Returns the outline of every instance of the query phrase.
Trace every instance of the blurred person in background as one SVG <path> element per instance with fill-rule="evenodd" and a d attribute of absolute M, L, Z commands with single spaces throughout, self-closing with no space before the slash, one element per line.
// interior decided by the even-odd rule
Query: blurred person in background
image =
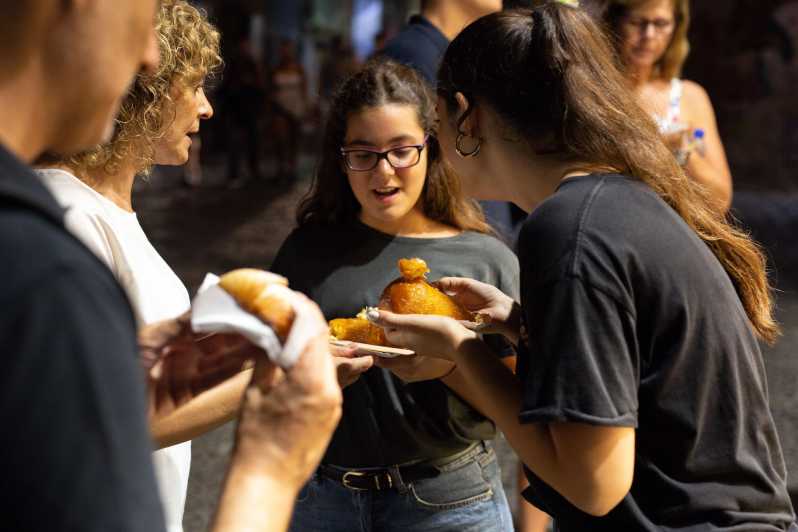
<path fill-rule="evenodd" d="M 689 0 L 603 0 L 601 8 L 604 24 L 613 36 L 624 73 L 642 107 L 652 116 L 678 160 L 690 176 L 707 188 L 720 210 L 725 212 L 730 208 L 732 197 L 732 179 L 724 148 L 719 133 L 713 106 L 705 90 L 695 82 L 679 79 L 689 51 L 688 32 L 690 17 Z"/>
<path fill-rule="evenodd" d="M 0 248 L 2 253 L 0 297 L 6 310 L 0 315 L 0 342 L 4 347 L 4 367 L 0 375 L 0 424 L 7 429 L 0 440 L 0 463 L 3 471 L 0 504 L 4 529 L 38 532 L 55 530 L 160 532 L 165 529 L 152 462 L 145 410 L 156 420 L 239 372 L 244 361 L 257 361 L 241 412 L 234 453 L 213 530 L 285 530 L 296 493 L 319 459 L 340 414 L 340 396 L 325 333 L 311 339 L 294 368 L 279 373 L 260 351 L 238 336 L 222 335 L 204 341 L 193 335 L 185 317 L 143 327 L 137 340 L 135 319 L 125 294 L 110 270 L 65 227 L 64 210 L 27 164 L 46 151 L 68 155 L 111 140 L 115 114 L 137 70 L 150 77 L 158 70 L 159 46 L 153 23 L 158 4 L 155 0 L 115 2 L 0 2 L 0 31 L 5 43 L 0 49 Z M 323 329 L 324 322 L 315 306 L 295 293 L 296 303 L 306 309 L 310 320 Z"/>
<path fill-rule="evenodd" d="M 360 65 L 350 44 L 346 42 L 341 35 L 334 35 L 331 39 L 320 69 L 320 103 L 322 118 L 326 119 L 328 109 L 335 90 L 341 83 L 352 75 L 359 69 Z"/>
<path fill-rule="evenodd" d="M 264 82 L 260 67 L 253 54 L 251 42 L 246 36 L 239 41 L 236 49 L 227 62 L 218 95 L 222 114 L 226 124 L 227 133 L 226 138 L 228 186 L 238 188 L 244 185 L 248 179 L 261 179 L 260 160 L 261 143 L 260 138 L 260 116 L 263 110 Z M 245 178 L 240 172 L 240 164 L 242 156 L 246 158 L 249 174 Z"/>
<path fill-rule="evenodd" d="M 293 181 L 297 176 L 299 148 L 302 132 L 302 122 L 308 110 L 307 80 L 304 69 L 297 58 L 296 44 L 291 39 L 282 39 L 278 51 L 278 61 L 270 76 L 270 100 L 271 104 L 270 139 L 276 153 L 278 178 L 282 180 Z"/>
<path fill-rule="evenodd" d="M 411 17 L 407 25 L 384 46 L 382 54 L 394 60 L 417 69 L 434 88 L 438 66 L 449 43 L 465 26 L 482 16 L 502 9 L 502 0 L 459 0 L 455 2 L 448 0 L 421 0 L 420 13 Z"/>

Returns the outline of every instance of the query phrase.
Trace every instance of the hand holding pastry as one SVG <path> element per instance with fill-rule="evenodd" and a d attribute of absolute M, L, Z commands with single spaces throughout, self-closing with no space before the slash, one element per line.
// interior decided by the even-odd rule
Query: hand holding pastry
<path fill-rule="evenodd" d="M 430 315 L 405 315 L 383 310 L 372 310 L 369 315 L 369 319 L 384 329 L 388 341 L 395 345 L 400 345 L 414 351 L 420 355 L 451 360 L 456 360 L 457 353 L 463 342 L 477 337 L 476 333 L 466 328 L 453 318 L 444 316 Z"/>
<path fill-rule="evenodd" d="M 519 304 L 494 286 L 471 279 L 450 277 L 440 279 L 435 284 L 439 289 L 450 296 L 471 312 L 484 318 L 478 332 L 491 333 L 501 334 L 517 345 L 520 329 L 520 323 L 521 309 Z"/>
<path fill-rule="evenodd" d="M 305 347 L 293 367 L 282 371 L 263 356 L 258 359 L 252 381 L 246 392 L 238 429 L 235 456 L 236 462 L 256 472 L 284 482 L 288 488 L 298 491 L 318 464 L 341 414 L 342 398 L 335 367 L 328 344 L 328 334 L 325 327 L 324 332 L 305 342 Z M 324 324 L 324 320 L 315 304 L 302 295 L 298 303 L 304 315 L 309 315 L 320 324 Z"/>
<path fill-rule="evenodd" d="M 191 331 L 189 312 L 180 317 L 144 326 L 139 332 L 138 339 L 142 363 L 147 373 L 149 411 L 151 422 L 164 418 L 181 406 L 202 393 L 235 376 L 262 354 L 262 351 L 242 336 L 234 334 L 197 334 Z"/>
<path fill-rule="evenodd" d="M 339 385 L 343 388 L 352 384 L 358 380 L 361 375 L 375 365 L 375 360 L 373 356 L 367 356 L 357 355 L 357 348 L 349 348 L 331 345 L 330 348 L 333 356 L 333 360 L 336 367 Z"/>
<path fill-rule="evenodd" d="M 388 284 L 383 291 L 378 304 L 380 309 L 402 314 L 417 314 L 447 316 L 457 320 L 470 321 L 477 318 L 456 301 L 428 282 L 426 276 L 429 270 L 425 261 L 419 258 L 399 259 L 398 266 L 401 276 Z M 338 340 L 344 340 L 382 346 L 406 346 L 394 343 L 385 337 L 383 330 L 366 319 L 366 308 L 357 317 L 330 320 L 331 335 Z"/>

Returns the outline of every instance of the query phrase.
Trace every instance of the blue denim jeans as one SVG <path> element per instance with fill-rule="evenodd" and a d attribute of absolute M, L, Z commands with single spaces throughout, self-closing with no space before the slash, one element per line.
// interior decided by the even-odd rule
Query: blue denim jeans
<path fill-rule="evenodd" d="M 290 528 L 292 532 L 513 532 L 513 525 L 509 507 L 501 482 L 500 473 L 494 451 L 486 446 L 481 446 L 478 452 L 439 467 L 440 475 L 434 478 L 417 481 L 399 488 L 380 491 L 352 491 L 338 482 L 316 474 L 300 492 Z"/>

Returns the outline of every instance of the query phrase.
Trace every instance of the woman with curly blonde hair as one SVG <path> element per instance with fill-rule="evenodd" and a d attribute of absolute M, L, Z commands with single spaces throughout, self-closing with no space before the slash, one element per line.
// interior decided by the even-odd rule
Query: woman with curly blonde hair
<path fill-rule="evenodd" d="M 732 194 L 732 179 L 724 149 L 718 130 L 713 106 L 705 90 L 695 82 L 681 79 L 683 65 L 689 53 L 688 30 L 690 18 L 689 0 L 603 0 L 603 23 L 614 38 L 615 46 L 625 74 L 640 104 L 655 120 L 672 151 L 690 176 L 705 187 L 721 210 L 725 212 L 730 206 Z"/>
<path fill-rule="evenodd" d="M 78 155 L 65 158 L 50 155 L 39 161 L 39 174 L 61 204 L 68 208 L 66 226 L 106 263 L 115 274 L 126 291 L 140 325 L 176 317 L 189 309 L 190 301 L 184 285 L 152 246 L 140 225 L 132 205 L 132 186 L 137 175 L 146 174 L 154 164 L 181 165 L 187 162 L 191 142 L 189 135 L 198 131 L 200 120 L 211 118 L 213 111 L 203 91 L 203 81 L 221 66 L 219 34 L 202 13 L 183 0 L 162 0 L 155 24 L 161 59 L 156 73 L 140 73 L 121 104 L 115 131 L 110 141 Z M 169 532 L 181 531 L 191 455 L 190 439 L 232 418 L 236 411 L 248 376 L 242 375 L 150 424 L 153 436 L 160 450 L 153 454 Z"/>

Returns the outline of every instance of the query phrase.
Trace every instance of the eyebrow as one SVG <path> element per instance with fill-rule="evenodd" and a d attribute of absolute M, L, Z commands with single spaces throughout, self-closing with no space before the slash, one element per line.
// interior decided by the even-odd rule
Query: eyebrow
<path fill-rule="evenodd" d="M 399 135 L 388 140 L 387 144 L 394 144 L 404 142 L 415 143 L 414 138 L 410 135 Z M 359 139 L 354 139 L 346 143 L 348 145 L 355 145 L 369 147 L 376 147 L 376 145 L 370 141 Z"/>

